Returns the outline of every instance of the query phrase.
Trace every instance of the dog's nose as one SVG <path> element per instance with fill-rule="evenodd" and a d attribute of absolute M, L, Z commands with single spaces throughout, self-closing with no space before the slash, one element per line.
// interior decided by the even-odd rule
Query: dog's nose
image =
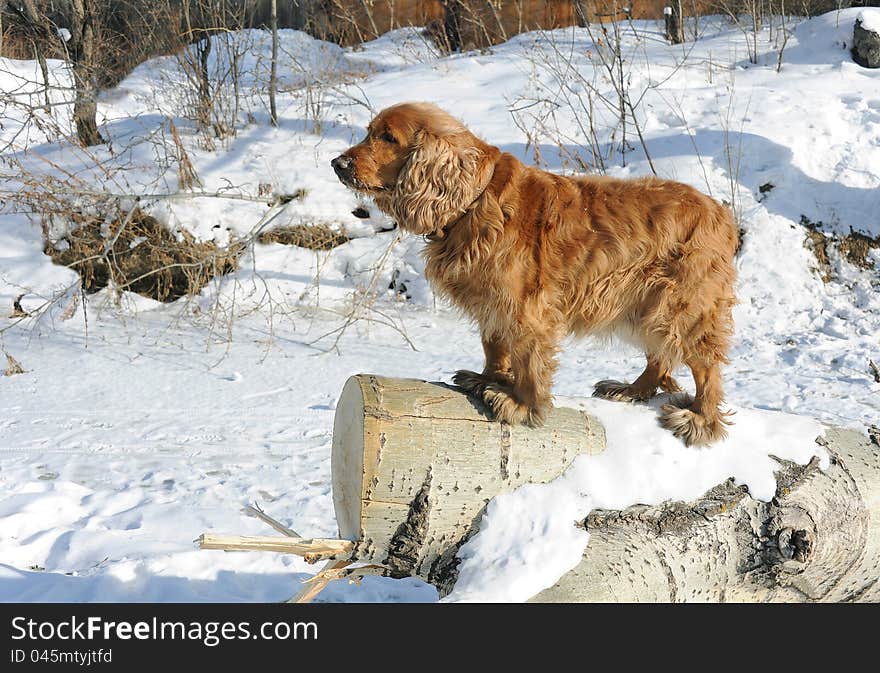
<path fill-rule="evenodd" d="M 331 161 L 331 166 L 337 174 L 347 173 L 352 168 L 352 159 L 345 155 L 340 155 Z"/>

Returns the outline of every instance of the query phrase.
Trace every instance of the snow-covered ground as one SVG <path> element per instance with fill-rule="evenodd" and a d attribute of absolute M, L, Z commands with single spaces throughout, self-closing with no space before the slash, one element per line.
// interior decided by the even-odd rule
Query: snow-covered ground
<path fill-rule="evenodd" d="M 243 100 L 237 136 L 208 150 L 184 117 L 183 79 L 173 56 L 146 62 L 100 101 L 101 130 L 112 143 L 85 156 L 7 104 L 0 131 L 5 156 L 34 172 L 69 173 L 114 195 L 178 193 L 176 165 L 162 162 L 168 117 L 174 118 L 204 191 L 256 195 L 262 183 L 281 195 L 305 188 L 306 198 L 290 203 L 272 223 L 324 222 L 347 231 L 353 240 L 327 253 L 276 245 L 256 245 L 236 275 L 214 282 L 196 299 L 164 304 L 127 294 L 119 307 L 105 290 L 88 298 L 85 312 L 72 288 L 77 276 L 43 256 L 39 224 L 6 208 L 0 218 L 0 345 L 26 372 L 0 379 L 0 601 L 271 601 L 287 599 L 315 569 L 293 556 L 197 551 L 192 541 L 203 531 L 266 535 L 267 526 L 238 512 L 251 501 L 305 536 L 336 535 L 330 486 L 330 441 L 335 402 L 348 375 L 361 372 L 449 381 L 456 368 L 481 368 L 481 347 L 474 327 L 434 298 L 422 275 L 418 238 L 398 238 L 381 215 L 361 221 L 350 213 L 362 202 L 335 179 L 328 161 L 360 136 L 374 111 L 403 100 L 430 100 L 450 110 L 482 137 L 530 162 L 538 155 L 549 170 L 571 170 L 570 156 L 583 148 L 556 141 L 577 136 L 577 121 L 564 105 L 557 110 L 558 139 L 539 133 L 526 103 L 559 95 L 559 84 L 549 66 L 564 53 L 578 74 L 610 95 L 611 86 L 590 60 L 596 48 L 584 28 L 523 34 L 489 52 L 439 57 L 415 30 L 395 31 L 357 50 L 344 50 L 291 31 L 283 32 L 279 128 L 269 126 L 262 85 L 268 67 L 266 34 L 244 32 Z M 631 379 L 641 371 L 641 354 L 617 343 L 567 342 L 555 387 L 558 404 L 585 407 L 607 422 L 610 442 L 604 455 L 580 458 L 557 482 L 523 488 L 490 503 L 481 531 L 462 549 L 461 579 L 452 600 L 524 600 L 575 564 L 589 537 L 570 523 L 591 509 L 692 498 L 730 476 L 765 500 L 773 495 L 773 455 L 803 462 L 821 450 L 813 441 L 825 423 L 859 427 L 880 420 L 880 390 L 867 363 L 880 361 L 880 254 L 872 252 L 873 269 L 856 268 L 831 249 L 832 282 L 822 282 L 801 219 L 819 223 L 826 233 L 880 235 L 880 75 L 853 64 L 847 48 L 858 11 L 848 10 L 801 22 L 786 45 L 782 63 L 767 31 L 759 37 L 758 64 L 750 63 L 744 34 L 719 19 L 706 19 L 699 42 L 670 47 L 652 21 L 622 26 L 631 86 L 651 159 L 660 175 L 682 180 L 736 205 L 743 218 L 735 344 L 725 375 L 727 400 L 737 412 L 729 441 L 709 449 L 687 449 L 657 426 L 654 407 L 621 405 L 589 399 L 593 382 L 606 378 Z M 167 224 L 206 239 L 246 235 L 268 211 L 265 203 L 204 197 L 143 200 L 143 206 Z M 332 582 L 321 601 L 435 601 L 435 589 L 417 580 L 366 578 L 360 586 Z M 0 60 L 0 89 L 27 100 L 39 78 L 34 63 Z M 619 151 L 607 166 L 621 177 L 647 174 L 651 168 L 637 142 L 623 167 Z M 613 120 L 597 112 L 598 138 L 607 151 Z M 39 317 L 6 318 L 22 293 L 22 307 Z M 50 62 L 53 82 L 68 81 L 63 63 Z M 70 128 L 64 105 L 51 113 L 63 129 Z M 678 380 L 693 387 L 684 369 Z"/>

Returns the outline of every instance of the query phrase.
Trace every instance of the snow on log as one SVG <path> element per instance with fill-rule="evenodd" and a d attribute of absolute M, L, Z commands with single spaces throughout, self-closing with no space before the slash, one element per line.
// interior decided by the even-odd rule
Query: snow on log
<path fill-rule="evenodd" d="M 553 409 L 542 428 L 534 429 L 493 421 L 482 404 L 450 385 L 359 374 L 348 379 L 337 405 L 332 443 L 332 478 L 334 503 L 340 538 L 356 542 L 352 560 L 383 565 L 393 577 L 418 576 L 439 586 L 447 582 L 456 564 L 455 555 L 462 543 L 477 529 L 483 509 L 495 495 L 513 490 L 524 483 L 544 483 L 557 478 L 580 453 L 595 454 L 605 450 L 605 431 L 597 419 L 582 411 L 564 408 Z"/>
<path fill-rule="evenodd" d="M 822 442 L 832 458 L 829 469 L 820 471 L 817 459 L 804 466 L 784 461 L 777 475 L 777 495 L 769 502 L 754 500 L 745 489 L 728 481 L 712 489 L 699 500 L 689 503 L 668 502 L 656 507 L 637 506 L 621 511 L 595 510 L 582 522 L 591 535 L 581 563 L 555 584 L 531 599 L 537 602 L 755 602 L 877 602 L 880 598 L 880 446 L 877 439 L 849 429 L 829 428 Z"/>

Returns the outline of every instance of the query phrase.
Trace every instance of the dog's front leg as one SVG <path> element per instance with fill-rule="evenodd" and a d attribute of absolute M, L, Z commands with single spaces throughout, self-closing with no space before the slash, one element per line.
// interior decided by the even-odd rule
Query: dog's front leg
<path fill-rule="evenodd" d="M 482 343 L 485 356 L 485 365 L 481 376 L 494 381 L 504 383 L 511 383 L 513 379 L 510 350 L 501 338 L 483 336 Z"/>
<path fill-rule="evenodd" d="M 482 396 L 484 401 L 493 411 L 497 420 L 515 424 L 521 423 L 534 427 L 542 425 L 547 412 L 552 406 L 551 390 L 553 377 L 557 366 L 556 355 L 558 348 L 558 338 L 550 331 L 539 331 L 521 330 L 512 344 L 511 361 L 514 377 L 513 383 L 493 383 L 485 386 Z"/>
<path fill-rule="evenodd" d="M 467 392 L 482 398 L 485 387 L 491 383 L 509 384 L 513 382 L 513 377 L 511 366 L 510 350 L 501 338 L 487 334 L 484 330 L 482 338 L 482 343 L 485 356 L 485 365 L 482 373 L 465 370 L 458 370 L 453 378 L 453 382 Z"/>

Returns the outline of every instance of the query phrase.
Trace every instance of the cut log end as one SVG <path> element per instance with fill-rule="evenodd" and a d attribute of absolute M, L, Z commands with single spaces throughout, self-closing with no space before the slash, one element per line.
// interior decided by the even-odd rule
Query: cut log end
<path fill-rule="evenodd" d="M 362 512 L 362 498 L 364 466 L 364 399 L 360 383 L 357 377 L 350 377 L 346 383 L 338 401 L 334 421 L 331 455 L 333 501 L 340 539 L 357 540 L 360 533 L 360 523 Z"/>
<path fill-rule="evenodd" d="M 560 475 L 578 455 L 600 453 L 605 447 L 604 430 L 598 420 L 583 411 L 564 408 L 552 409 L 543 428 L 535 429 L 495 422 L 486 407 L 457 388 L 439 383 L 361 375 L 349 378 L 337 404 L 332 451 L 333 498 L 340 538 L 357 542 L 353 557 L 360 561 L 387 565 L 395 577 L 410 574 L 434 581 L 444 566 L 457 563 L 454 552 L 473 531 L 484 506 L 497 494 L 510 491 L 523 484 L 548 482 Z"/>

